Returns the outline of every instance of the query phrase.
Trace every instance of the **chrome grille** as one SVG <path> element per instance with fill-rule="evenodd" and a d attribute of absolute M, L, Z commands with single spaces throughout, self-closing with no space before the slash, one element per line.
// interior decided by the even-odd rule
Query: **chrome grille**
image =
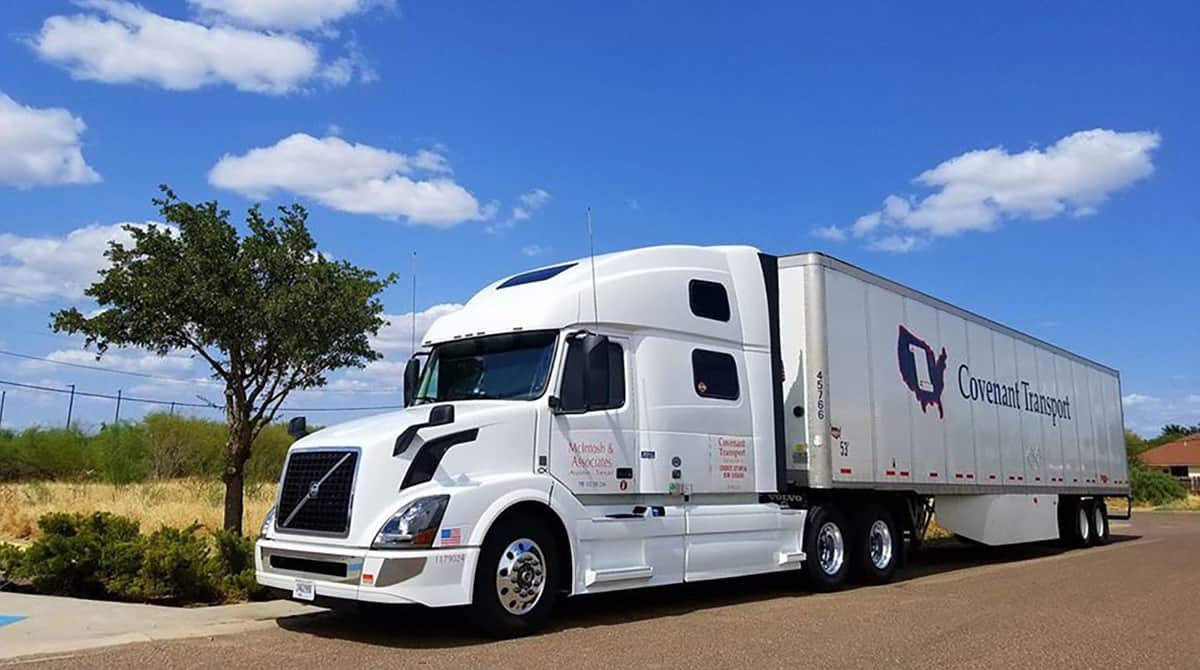
<path fill-rule="evenodd" d="M 359 454 L 357 449 L 322 449 L 296 451 L 289 455 L 280 489 L 275 528 L 280 531 L 318 534 L 345 535 L 349 531 L 350 512 Z"/>

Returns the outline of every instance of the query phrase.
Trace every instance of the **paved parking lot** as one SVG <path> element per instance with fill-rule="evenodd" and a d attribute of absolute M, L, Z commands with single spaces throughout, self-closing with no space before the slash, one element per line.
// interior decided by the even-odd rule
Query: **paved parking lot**
<path fill-rule="evenodd" d="M 515 667 L 618 668 L 847 667 L 1107 668 L 1122 667 L 1200 668 L 1200 514 L 1144 514 L 1137 516 L 1131 526 L 1114 522 L 1115 543 L 1107 547 L 1067 552 L 1047 545 L 1002 549 L 949 544 L 921 553 L 895 584 L 820 595 L 808 594 L 789 577 L 772 576 L 575 599 L 565 606 L 554 629 L 537 637 L 499 642 L 478 639 L 464 629 L 462 612 L 407 609 L 373 610 L 353 615 L 318 614 L 281 619 L 277 628 L 209 638 L 145 643 L 23 663 L 32 668 L 183 668 L 420 667 L 424 668 Z"/>

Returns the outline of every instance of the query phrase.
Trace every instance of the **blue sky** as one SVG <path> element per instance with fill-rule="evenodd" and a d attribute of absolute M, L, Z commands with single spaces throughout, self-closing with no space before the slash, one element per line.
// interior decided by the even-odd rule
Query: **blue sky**
<path fill-rule="evenodd" d="M 153 221 L 155 186 L 166 181 L 188 200 L 215 198 L 237 213 L 253 202 L 303 202 L 321 247 L 336 257 L 407 276 L 411 252 L 419 251 L 421 325 L 499 275 L 586 253 L 583 209 L 593 207 L 599 252 L 657 243 L 747 243 L 775 253 L 820 249 L 1121 369 L 1128 425 L 1146 433 L 1169 421 L 1200 423 L 1200 313 L 1195 308 L 1199 216 L 1194 205 L 1200 138 L 1197 122 L 1200 10 L 1187 3 L 997 3 L 993 5 L 868 3 L 817 8 L 780 3 L 530 2 L 504 8 L 491 3 L 202 0 L 137 4 L 99 1 L 9 3 L 0 10 L 0 307 L 3 350 L 87 365 L 77 341 L 47 332 L 50 310 L 88 303 L 79 295 L 116 223 Z M 91 371 L 0 356 L 0 380 L 193 401 L 206 386 Z M 409 336 L 404 316 L 379 340 L 388 363 L 337 378 L 331 393 L 300 394 L 294 407 L 392 404 Z M 9 388 L 5 426 L 64 421 L 65 398 Z M 99 364 L 161 377 L 195 378 L 204 371 L 185 357 L 158 361 L 134 352 L 119 352 Z M 75 416 L 88 426 L 110 418 L 112 402 L 81 399 Z M 407 283 L 384 294 L 388 313 L 400 317 L 410 310 Z"/>

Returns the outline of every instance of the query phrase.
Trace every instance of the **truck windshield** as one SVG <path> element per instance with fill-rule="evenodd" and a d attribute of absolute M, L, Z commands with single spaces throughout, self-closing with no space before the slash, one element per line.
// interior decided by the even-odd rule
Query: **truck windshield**
<path fill-rule="evenodd" d="M 557 335 L 556 331 L 533 331 L 481 337 L 435 345 L 431 354 L 415 399 L 419 403 L 475 399 L 501 399 L 526 400 L 539 397 L 545 388 L 552 363 Z"/>

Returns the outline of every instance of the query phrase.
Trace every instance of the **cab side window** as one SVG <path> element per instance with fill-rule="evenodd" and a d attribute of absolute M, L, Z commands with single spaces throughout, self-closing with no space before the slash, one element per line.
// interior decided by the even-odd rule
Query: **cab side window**
<path fill-rule="evenodd" d="M 740 393 L 736 361 L 731 354 L 700 349 L 695 349 L 692 353 L 693 381 L 695 391 L 700 397 L 728 400 L 738 400 Z"/>
<path fill-rule="evenodd" d="M 583 352 L 582 342 L 572 338 L 568 343 L 560 393 L 561 408 L 568 411 L 580 411 L 584 409 L 584 380 L 585 358 Z M 587 410 L 608 410 L 622 407 L 625 402 L 625 374 L 623 348 L 615 342 L 610 342 L 608 348 L 610 364 L 609 391 L 608 400 L 603 407 L 591 407 Z"/>

